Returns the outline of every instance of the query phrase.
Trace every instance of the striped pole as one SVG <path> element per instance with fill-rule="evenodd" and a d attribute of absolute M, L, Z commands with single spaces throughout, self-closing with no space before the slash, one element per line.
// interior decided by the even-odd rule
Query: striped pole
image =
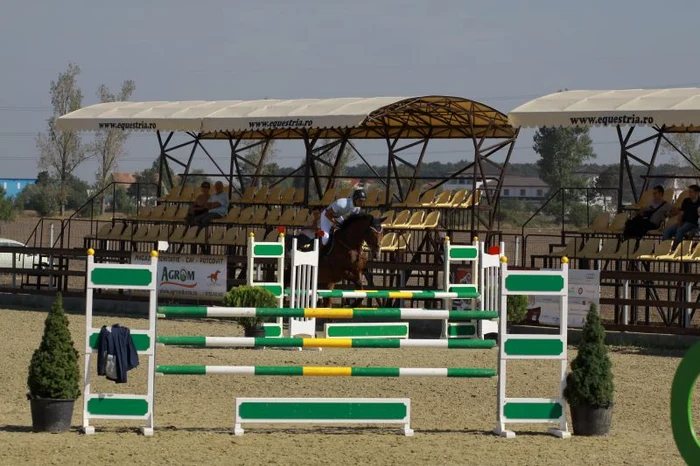
<path fill-rule="evenodd" d="M 373 338 L 365 339 L 343 338 L 301 338 L 229 337 L 185 336 L 157 336 L 157 343 L 170 346 L 227 347 L 285 347 L 320 348 L 401 348 L 414 347 L 456 349 L 489 349 L 495 347 L 495 340 L 449 339 L 395 339 Z"/>
<path fill-rule="evenodd" d="M 448 298 L 457 299 L 459 298 L 466 299 L 479 297 L 476 287 L 461 287 L 458 291 L 420 290 L 323 290 L 318 290 L 317 295 L 324 298 L 345 298 L 354 299 L 358 298 L 409 299 L 443 299 Z"/>
<path fill-rule="evenodd" d="M 362 318 L 373 318 L 407 320 L 439 320 L 448 319 L 458 321 L 465 321 L 479 319 L 498 319 L 498 311 L 464 311 L 456 310 L 452 311 L 408 308 L 343 309 L 321 308 L 247 308 L 191 306 L 159 306 L 157 312 L 159 317 L 282 317 L 305 318 L 347 319 Z"/>
<path fill-rule="evenodd" d="M 402 368 L 380 367 L 338 367 L 316 366 L 218 366 L 196 365 L 163 365 L 156 368 L 156 372 L 165 375 L 211 375 L 215 374 L 269 376 L 340 376 L 363 377 L 404 377 L 411 376 L 434 377 L 479 378 L 495 377 L 496 369 L 480 368 Z"/>

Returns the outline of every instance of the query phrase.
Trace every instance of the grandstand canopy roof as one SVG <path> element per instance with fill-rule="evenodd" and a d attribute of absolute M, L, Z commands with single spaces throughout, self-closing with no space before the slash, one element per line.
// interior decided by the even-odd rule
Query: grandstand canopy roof
<path fill-rule="evenodd" d="M 246 101 L 188 101 L 114 102 L 92 105 L 61 116 L 56 123 L 61 130 L 94 131 L 113 128 L 134 131 L 181 131 L 199 134 L 203 139 L 230 138 L 259 139 L 269 137 L 280 139 L 300 139 L 309 135 L 324 138 L 337 138 L 343 135 L 359 139 L 375 139 L 389 137 L 414 138 L 466 138 L 470 137 L 511 138 L 517 131 L 509 125 L 506 115 L 486 105 L 463 98 L 444 96 L 425 96 L 421 97 L 388 97 L 276 100 L 270 99 Z"/>
<path fill-rule="evenodd" d="M 524 104 L 511 111 L 508 116 L 510 124 L 516 127 L 556 127 L 589 126 L 603 127 L 608 126 L 649 126 L 661 128 L 667 132 L 700 132 L 700 88 L 677 88 L 673 89 L 582 90 L 564 91 L 540 97 Z"/>

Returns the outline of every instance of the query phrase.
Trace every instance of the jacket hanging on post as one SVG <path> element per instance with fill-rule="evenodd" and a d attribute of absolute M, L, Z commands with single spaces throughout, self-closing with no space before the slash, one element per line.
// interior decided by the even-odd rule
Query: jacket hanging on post
<path fill-rule="evenodd" d="M 129 328 L 117 324 L 110 327 L 102 326 L 99 336 L 98 343 L 98 365 L 97 369 L 98 375 L 104 375 L 109 380 L 115 381 L 117 383 L 127 383 L 127 371 L 139 366 L 139 361 L 138 354 L 132 339 Z"/>

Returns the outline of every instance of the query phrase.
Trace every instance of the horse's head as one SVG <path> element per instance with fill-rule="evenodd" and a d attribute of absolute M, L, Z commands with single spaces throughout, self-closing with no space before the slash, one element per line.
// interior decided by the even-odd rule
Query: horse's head
<path fill-rule="evenodd" d="M 365 239 L 370 248 L 372 252 L 372 256 L 373 260 L 377 259 L 379 255 L 383 234 L 382 226 L 381 224 L 383 219 L 372 217 L 370 215 L 371 221 L 369 224 L 369 233 Z"/>
<path fill-rule="evenodd" d="M 348 217 L 342 225 L 338 233 L 346 241 L 354 247 L 361 248 L 363 241 L 367 243 L 371 250 L 373 259 L 376 259 L 379 255 L 382 237 L 382 232 L 381 219 L 368 214 L 361 214 Z"/>

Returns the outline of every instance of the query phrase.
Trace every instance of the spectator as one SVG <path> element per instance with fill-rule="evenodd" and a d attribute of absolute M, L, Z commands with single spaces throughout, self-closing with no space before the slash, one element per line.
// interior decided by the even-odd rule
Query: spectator
<path fill-rule="evenodd" d="M 200 184 L 202 192 L 195 200 L 189 208 L 187 215 L 185 219 L 185 223 L 187 226 L 191 226 L 195 224 L 195 218 L 200 215 L 205 214 L 209 211 L 206 206 L 210 196 L 210 183 L 206 181 Z"/>
<path fill-rule="evenodd" d="M 700 193 L 700 186 L 692 184 L 689 188 L 689 197 L 684 199 L 679 209 L 673 208 L 670 215 L 682 214 L 679 218 L 678 222 L 669 226 L 663 231 L 663 240 L 674 238 L 673 247 L 674 250 L 687 233 L 693 231 L 698 228 L 698 223 L 700 203 L 699 197 Z"/>
<path fill-rule="evenodd" d="M 215 193 L 209 197 L 208 201 L 205 205 L 207 211 L 199 215 L 194 218 L 194 223 L 201 227 L 205 227 L 209 225 L 212 220 L 225 217 L 228 212 L 228 196 L 223 189 L 223 184 L 221 181 L 217 181 L 214 186 L 215 190 Z"/>
<path fill-rule="evenodd" d="M 654 187 L 652 192 L 653 198 L 650 204 L 646 207 L 638 211 L 637 215 L 627 221 L 622 237 L 623 241 L 628 238 L 640 239 L 650 230 L 658 229 L 666 216 L 671 211 L 673 206 L 663 199 L 664 189 L 661 185 Z"/>

